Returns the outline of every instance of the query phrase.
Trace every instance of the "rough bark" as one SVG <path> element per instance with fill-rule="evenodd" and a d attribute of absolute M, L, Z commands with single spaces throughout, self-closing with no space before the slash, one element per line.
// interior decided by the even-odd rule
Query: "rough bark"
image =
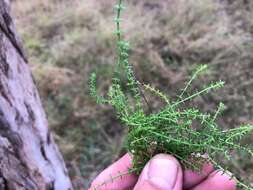
<path fill-rule="evenodd" d="M 19 39 L 16 32 L 10 13 L 9 0 L 0 0 L 0 190 L 68 190 L 73 189 L 66 170 L 64 162 L 61 156 L 49 130 L 47 120 L 36 88 L 30 71 Z"/>

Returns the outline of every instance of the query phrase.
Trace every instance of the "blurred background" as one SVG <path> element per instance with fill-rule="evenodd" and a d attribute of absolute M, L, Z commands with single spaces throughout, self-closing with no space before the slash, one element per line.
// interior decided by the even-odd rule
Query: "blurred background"
<path fill-rule="evenodd" d="M 101 93 L 106 92 L 110 84 L 115 58 L 115 39 L 113 34 L 114 26 L 114 15 L 112 7 L 117 0 L 12 0 L 12 6 L 18 31 L 21 36 L 29 58 L 29 63 L 32 69 L 45 108 L 47 113 L 51 129 L 65 159 L 71 178 L 76 190 L 87 189 L 89 182 L 100 171 L 124 153 L 124 136 L 127 132 L 125 127 L 121 125 L 115 116 L 113 109 L 108 106 L 98 106 L 89 96 L 88 78 L 91 71 L 96 71 L 99 77 L 98 86 Z M 149 83 L 174 97 L 183 86 L 189 77 L 192 70 L 197 64 L 209 64 L 209 72 L 194 83 L 193 90 L 202 86 L 211 81 L 223 80 L 227 83 L 223 89 L 195 100 L 194 104 L 203 110 L 213 113 L 220 100 L 227 105 L 223 117 L 218 120 L 223 129 L 232 128 L 244 123 L 253 123 L 253 0 L 128 0 L 127 9 L 123 15 L 125 19 L 123 26 L 127 38 L 132 44 L 131 61 L 137 77 L 141 82 Z M 245 155 L 235 154 L 235 160 L 229 163 L 232 171 L 236 171 L 237 176 L 243 177 L 253 184 L 253 160 Z M 154 108 L 159 108 L 160 104 L 155 97 L 147 96 L 148 100 Z M 244 140 L 252 145 L 253 135 Z"/>

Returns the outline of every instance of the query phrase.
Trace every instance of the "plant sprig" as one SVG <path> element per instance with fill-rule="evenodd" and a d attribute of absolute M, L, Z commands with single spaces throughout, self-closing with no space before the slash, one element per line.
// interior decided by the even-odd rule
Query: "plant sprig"
<path fill-rule="evenodd" d="M 117 13 L 115 18 L 116 28 L 115 34 L 117 38 L 117 62 L 115 66 L 115 72 L 112 84 L 107 94 L 106 98 L 99 96 L 96 89 L 96 74 L 93 73 L 90 78 L 90 87 L 91 95 L 96 99 L 98 103 L 104 103 L 112 105 L 115 109 L 118 117 L 124 125 L 128 127 L 128 134 L 126 138 L 126 148 L 133 156 L 133 166 L 132 171 L 139 174 L 145 165 L 155 154 L 162 153 L 166 153 L 171 154 L 180 160 L 182 166 L 199 172 L 205 162 L 211 162 L 217 168 L 231 176 L 237 183 L 238 185 L 246 190 L 252 190 L 252 188 L 240 181 L 228 172 L 227 168 L 222 166 L 215 159 L 217 155 L 222 155 L 228 160 L 233 159 L 232 150 L 244 151 L 252 157 L 253 151 L 249 148 L 240 144 L 240 139 L 253 131 L 253 125 L 243 125 L 237 128 L 223 131 L 216 122 L 217 117 L 221 114 L 224 109 L 224 104 L 220 103 L 217 110 L 213 116 L 210 114 L 201 112 L 199 109 L 191 107 L 187 108 L 183 108 L 183 103 L 208 93 L 212 90 L 218 89 L 224 86 L 224 81 L 214 82 L 193 93 L 188 92 L 193 82 L 207 69 L 207 65 L 200 65 L 192 75 L 191 79 L 187 83 L 176 100 L 172 100 L 165 94 L 148 84 L 143 88 L 167 104 L 156 113 L 145 113 L 145 105 L 142 104 L 141 92 L 139 88 L 140 82 L 136 80 L 132 67 L 129 63 L 129 57 L 130 43 L 124 40 L 120 24 L 122 22 L 121 13 L 125 8 L 123 5 L 123 0 L 118 0 L 118 4 L 115 7 Z M 122 82 L 122 75 L 127 79 L 127 86 L 131 96 L 123 91 Z"/>

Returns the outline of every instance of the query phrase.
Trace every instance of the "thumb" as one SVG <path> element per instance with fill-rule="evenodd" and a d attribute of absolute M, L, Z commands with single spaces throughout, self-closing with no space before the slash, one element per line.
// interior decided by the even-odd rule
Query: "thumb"
<path fill-rule="evenodd" d="M 134 189 L 135 190 L 182 190 L 182 170 L 180 165 L 178 161 L 173 157 L 169 155 L 163 154 L 159 154 L 150 160 L 144 168 Z"/>

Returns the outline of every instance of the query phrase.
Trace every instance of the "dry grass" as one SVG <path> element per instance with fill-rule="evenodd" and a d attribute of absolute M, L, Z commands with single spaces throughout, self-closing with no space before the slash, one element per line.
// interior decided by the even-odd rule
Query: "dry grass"
<path fill-rule="evenodd" d="M 30 62 L 46 109 L 49 117 L 49 122 L 63 153 L 76 189 L 85 189 L 90 179 L 121 154 L 122 148 L 116 145 L 122 144 L 123 129 L 119 124 L 110 108 L 98 106 L 89 98 L 87 80 L 90 72 L 96 69 L 99 74 L 99 87 L 102 92 L 107 88 L 110 82 L 114 60 L 113 13 L 112 8 L 114 0 L 102 0 L 98 1 L 90 0 L 16 0 L 13 4 L 17 25 L 29 55 Z M 134 48 L 131 54 L 131 60 L 139 80 L 156 86 L 173 96 L 182 86 L 189 72 L 194 65 L 202 63 L 210 64 L 210 73 L 194 84 L 196 88 L 208 81 L 222 79 L 226 81 L 226 87 L 220 92 L 195 101 L 198 106 L 207 111 L 213 108 L 218 101 L 223 101 L 227 106 L 224 117 L 220 122 L 226 128 L 245 122 L 252 123 L 253 107 L 253 54 L 253 25 L 252 21 L 253 13 L 253 3 L 240 0 L 162 0 L 158 1 L 148 0 L 139 1 L 133 0 L 129 4 L 124 25 L 127 37 L 131 42 Z M 240 176 L 252 173 L 252 163 L 241 155 L 236 155 L 238 161 L 231 166 L 238 171 Z M 155 110 L 160 104 L 153 97 L 148 97 Z M 249 180 L 253 181 L 253 176 L 246 176 Z M 253 140 L 250 136 L 248 141 Z"/>

